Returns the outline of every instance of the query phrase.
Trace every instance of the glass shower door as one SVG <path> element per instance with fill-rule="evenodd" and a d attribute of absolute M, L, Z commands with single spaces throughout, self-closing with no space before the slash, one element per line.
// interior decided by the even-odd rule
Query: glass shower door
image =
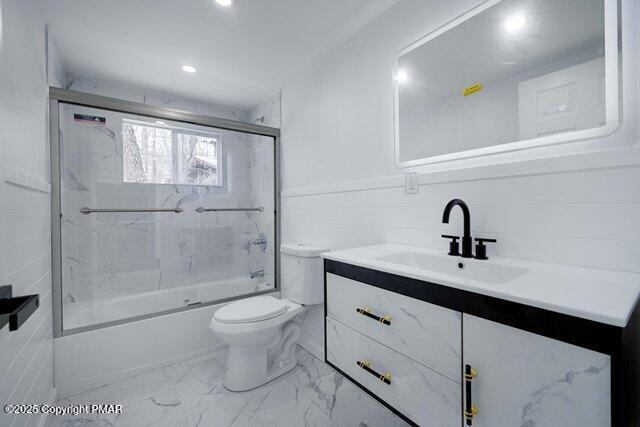
<path fill-rule="evenodd" d="M 60 103 L 59 116 L 60 136 L 61 250 L 62 330 L 93 328 L 271 290 L 275 288 L 273 182 L 273 138 L 265 137 L 89 107 Z"/>
<path fill-rule="evenodd" d="M 204 192 L 194 199 L 183 204 L 190 215 L 184 216 L 185 260 L 184 274 L 188 289 L 195 291 L 190 295 L 199 303 L 233 298 L 237 296 L 267 291 L 275 289 L 274 162 L 273 138 L 226 131 L 223 144 L 224 160 L 229 167 L 225 174 L 231 188 L 222 194 Z"/>

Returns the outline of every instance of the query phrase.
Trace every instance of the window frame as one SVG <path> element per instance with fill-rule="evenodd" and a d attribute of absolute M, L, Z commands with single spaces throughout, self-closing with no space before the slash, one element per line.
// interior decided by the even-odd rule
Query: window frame
<path fill-rule="evenodd" d="M 127 124 L 135 126 L 142 126 L 167 130 L 171 131 L 170 164 L 172 182 L 140 182 L 124 181 L 125 158 L 123 154 L 122 167 L 123 167 L 122 176 L 123 183 L 128 184 L 167 185 L 190 186 L 221 188 L 225 186 L 223 156 L 223 147 L 222 134 L 198 129 L 194 129 L 167 124 L 163 124 L 125 118 L 122 121 L 123 126 Z M 180 182 L 178 180 L 178 135 L 191 135 L 211 138 L 215 138 L 215 147 L 217 163 L 217 184 Z"/>

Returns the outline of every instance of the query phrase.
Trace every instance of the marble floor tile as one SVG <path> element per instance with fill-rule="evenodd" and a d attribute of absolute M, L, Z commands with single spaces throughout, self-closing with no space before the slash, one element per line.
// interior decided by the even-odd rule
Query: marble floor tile
<path fill-rule="evenodd" d="M 298 366 L 290 372 L 261 387 L 245 392 L 231 392 L 224 388 L 223 379 L 227 354 L 225 350 L 162 368 L 61 400 L 59 404 L 73 404 L 110 403 L 125 405 L 121 415 L 90 415 L 51 417 L 49 426 L 54 427 L 89 426 L 126 426 L 253 427 L 325 426 L 398 427 L 407 425 L 392 413 L 325 364 L 303 349 L 297 348 Z"/>

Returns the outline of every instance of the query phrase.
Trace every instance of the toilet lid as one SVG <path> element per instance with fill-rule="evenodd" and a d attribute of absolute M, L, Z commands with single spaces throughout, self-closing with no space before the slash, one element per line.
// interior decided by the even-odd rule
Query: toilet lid
<path fill-rule="evenodd" d="M 283 300 L 277 299 L 271 296 L 257 296 L 234 302 L 223 307 L 215 312 L 214 317 L 215 320 L 222 323 L 233 324 L 255 322 L 276 317 L 287 311 L 287 305 Z"/>

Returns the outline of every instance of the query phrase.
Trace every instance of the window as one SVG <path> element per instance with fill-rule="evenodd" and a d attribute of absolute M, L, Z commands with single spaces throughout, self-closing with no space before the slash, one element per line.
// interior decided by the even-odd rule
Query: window
<path fill-rule="evenodd" d="M 123 120 L 123 181 L 133 183 L 166 184 L 222 186 L 220 156 L 221 136 L 218 134 L 194 130 L 163 126 L 146 123 Z"/>

